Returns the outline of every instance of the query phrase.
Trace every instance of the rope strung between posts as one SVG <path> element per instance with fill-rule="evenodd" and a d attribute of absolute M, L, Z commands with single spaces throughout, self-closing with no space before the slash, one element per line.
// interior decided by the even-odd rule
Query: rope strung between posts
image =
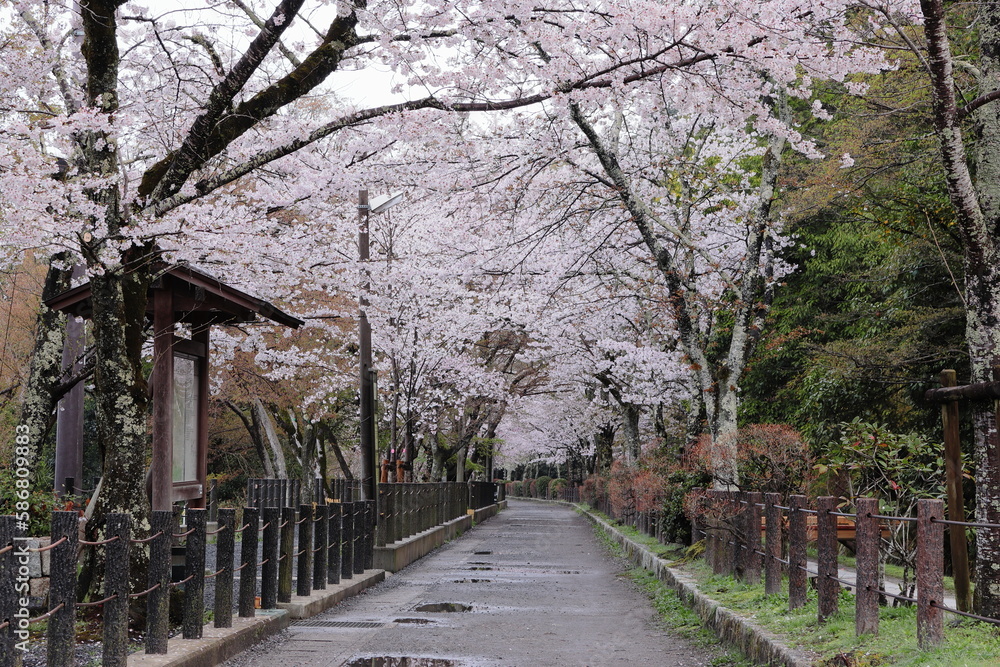
<path fill-rule="evenodd" d="M 146 590 L 139 593 L 129 594 L 129 598 L 135 599 L 146 595 L 159 588 L 162 584 L 158 583 Z"/>
<path fill-rule="evenodd" d="M 900 595 L 894 594 L 884 590 L 880 589 L 873 588 L 870 586 L 866 586 L 866 590 L 870 592 L 874 592 L 885 595 L 891 598 L 903 601 L 914 603 L 918 602 L 916 598 Z"/>
<path fill-rule="evenodd" d="M 65 603 L 60 603 L 58 606 L 42 615 L 28 620 L 28 624 L 33 624 L 41 621 L 47 619 L 65 607 Z"/>
<path fill-rule="evenodd" d="M 918 518 L 914 517 L 902 517 L 886 515 L 874 514 L 868 514 L 867 517 L 869 518 L 885 520 L 905 522 L 916 522 Z"/>
<path fill-rule="evenodd" d="M 226 570 L 228 568 L 224 567 L 212 573 L 205 575 L 204 579 L 210 579 L 215 577 Z"/>
<path fill-rule="evenodd" d="M 177 534 L 172 534 L 172 537 L 177 539 L 185 537 L 194 533 L 195 532 L 195 528 L 191 528 L 191 529 L 183 533 Z"/>
<path fill-rule="evenodd" d="M 228 526 L 223 525 L 223 526 L 213 531 L 206 532 L 206 536 L 211 536 L 219 534 L 228 529 Z"/>
<path fill-rule="evenodd" d="M 995 529 L 1000 528 L 1000 524 L 990 523 L 967 522 L 963 522 L 940 519 L 936 517 L 931 517 L 930 520 L 933 523 L 938 523 L 966 527 L 990 529 Z"/>
<path fill-rule="evenodd" d="M 102 541 L 94 541 L 78 540 L 78 544 L 86 546 L 101 546 L 109 544 L 116 541 L 120 539 L 120 536 L 117 535 Z"/>
<path fill-rule="evenodd" d="M 63 536 L 58 540 L 45 547 L 32 548 L 28 548 L 27 551 L 34 553 L 41 553 L 46 552 L 60 545 L 68 540 L 68 536 Z"/>
<path fill-rule="evenodd" d="M 130 543 L 135 544 L 141 544 L 150 542 L 164 535 L 164 533 L 162 530 L 157 532 L 157 533 L 146 538 L 138 539 L 130 539 Z"/>
<path fill-rule="evenodd" d="M 996 619 L 982 616 L 967 612 L 965 612 L 940 604 L 935 601 L 930 601 L 930 606 L 955 614 L 988 623 L 1000 625 L 1000 619 Z"/>
<path fill-rule="evenodd" d="M 191 574 L 186 578 L 177 582 L 172 582 L 168 585 L 171 587 L 176 587 L 186 583 L 193 579 L 195 575 Z"/>
<path fill-rule="evenodd" d="M 75 604 L 78 607 L 94 607 L 99 606 L 114 599 L 118 597 L 118 593 L 116 593 L 104 599 L 99 601 L 80 603 Z"/>

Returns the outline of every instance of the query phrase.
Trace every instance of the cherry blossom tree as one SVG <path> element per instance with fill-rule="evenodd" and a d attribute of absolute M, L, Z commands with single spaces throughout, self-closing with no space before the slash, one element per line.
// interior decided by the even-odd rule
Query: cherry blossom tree
<path fill-rule="evenodd" d="M 8 47 L 31 57 L 2 59 L 5 142 L 0 147 L 0 184 L 6 215 L 0 223 L 6 257 L 34 247 L 68 254 L 53 270 L 66 271 L 75 260 L 85 263 L 93 294 L 94 376 L 98 436 L 107 446 L 100 510 L 144 513 L 146 383 L 142 371 L 146 297 L 160 257 L 223 267 L 226 279 L 268 298 L 283 298 L 294 305 L 304 287 L 321 290 L 340 283 L 349 247 L 328 220 L 354 218 L 344 194 L 358 191 L 358 167 L 402 141 L 449 156 L 434 140 L 441 116 L 458 112 L 500 112 L 541 104 L 528 133 L 511 124 L 490 147 L 503 150 L 479 161 L 469 198 L 489 220 L 497 211 L 486 206 L 502 198 L 508 211 L 524 210 L 516 197 L 499 197 L 498 187 L 526 188 L 543 181 L 550 168 L 573 167 L 576 177 L 544 188 L 569 198 L 582 173 L 588 182 L 579 203 L 563 210 L 614 212 L 609 220 L 633 222 L 665 283 L 682 342 L 713 320 L 680 304 L 687 299 L 732 300 L 740 315 L 733 331 L 752 340 L 761 284 L 768 282 L 757 249 L 766 254 L 771 175 L 782 140 L 812 154 L 816 151 L 771 110 L 781 94 L 809 97 L 812 80 L 884 67 L 877 50 L 842 46 L 852 37 L 848 2 L 668 3 L 651 0 L 610 0 L 598 3 L 462 0 L 311 2 L 292 0 L 230 4 L 192 2 L 177 10 L 120 0 L 18 4 L 19 21 L 2 26 Z M 754 169 L 734 169 L 736 155 L 719 148 L 717 176 L 740 181 L 725 192 L 713 188 L 687 231 L 668 237 L 681 241 L 681 255 L 666 257 L 661 225 L 682 206 L 660 211 L 652 196 L 674 193 L 661 157 L 675 152 L 644 149 L 640 139 L 674 145 L 662 126 L 703 128 L 714 123 L 713 135 L 742 148 L 739 132 L 753 124 L 751 152 L 768 153 L 760 189 L 749 187 Z M 405 101 L 367 108 L 337 98 L 338 75 L 374 64 L 388 65 L 411 92 Z M 442 376 L 466 398 L 488 386 L 495 400 L 501 384 L 491 372 L 480 376 L 443 367 Z M 751 232 L 732 240 L 721 260 L 703 253 L 722 242 L 700 226 L 726 216 Z M 720 415 L 735 415 L 737 362 L 719 376 Z M 560 225 L 565 216 L 545 220 L 536 236 L 526 238 L 513 226 L 492 235 L 516 234 L 515 253 Z M 463 334 L 468 357 L 484 335 L 509 329 L 485 321 Z M 691 271 L 712 273 L 705 287 L 679 284 L 674 271 L 683 261 Z M 733 261 L 746 268 L 743 277 L 722 278 Z M 528 157 L 522 168 L 513 165 L 507 146 Z M 476 227 L 471 213 L 450 218 L 441 213 L 442 225 L 459 219 Z M 398 127 L 403 113 L 414 122 L 410 129 Z M 492 287 L 482 280 L 475 291 L 486 294 Z M 494 282 L 511 275 L 509 261 Z M 579 151 L 580 131 L 590 149 Z M 434 176 L 458 178 L 454 169 Z M 548 270 L 549 281 L 565 277 Z"/>

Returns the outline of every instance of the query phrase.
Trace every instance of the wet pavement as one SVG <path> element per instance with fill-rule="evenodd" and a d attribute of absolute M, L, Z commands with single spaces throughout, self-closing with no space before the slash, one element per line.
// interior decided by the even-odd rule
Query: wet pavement
<path fill-rule="evenodd" d="M 713 654 L 664 630 L 647 598 L 620 575 L 625 565 L 609 556 L 595 538 L 591 523 L 566 506 L 512 500 L 507 510 L 364 593 L 319 616 L 294 624 L 288 631 L 226 663 L 226 667 L 329 667 L 370 665 L 409 667 L 576 665 L 657 665 L 667 667 L 709 666 Z"/>

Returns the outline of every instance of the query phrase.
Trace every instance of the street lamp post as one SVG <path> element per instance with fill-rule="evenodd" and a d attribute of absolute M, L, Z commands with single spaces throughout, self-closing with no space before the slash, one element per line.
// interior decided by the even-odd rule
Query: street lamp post
<path fill-rule="evenodd" d="M 366 311 L 368 303 L 366 296 L 370 286 L 367 276 L 359 301 L 360 405 L 360 441 L 362 453 L 362 492 L 365 500 L 375 500 L 377 472 L 376 467 L 376 447 L 374 377 L 375 372 L 372 366 L 371 330 Z M 369 218 L 372 213 L 378 214 L 399 203 L 403 196 L 403 192 L 377 197 L 369 203 L 368 189 L 361 189 L 359 193 L 358 207 L 359 215 L 359 258 L 363 264 L 370 259 Z"/>

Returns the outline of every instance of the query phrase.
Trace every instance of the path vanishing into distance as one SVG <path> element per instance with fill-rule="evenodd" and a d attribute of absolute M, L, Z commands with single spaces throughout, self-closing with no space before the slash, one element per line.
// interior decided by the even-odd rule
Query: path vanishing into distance
<path fill-rule="evenodd" d="M 287 631 L 229 661 L 225 667 L 335 667 L 343 665 L 379 665 L 383 667 L 432 667 L 502 665 L 647 665 L 691 667 L 711 664 L 713 653 L 673 634 L 663 627 L 649 601 L 622 573 L 625 564 L 611 556 L 594 535 L 592 524 L 567 506 L 510 500 L 508 509 L 371 589 L 318 616 L 293 624 Z"/>

